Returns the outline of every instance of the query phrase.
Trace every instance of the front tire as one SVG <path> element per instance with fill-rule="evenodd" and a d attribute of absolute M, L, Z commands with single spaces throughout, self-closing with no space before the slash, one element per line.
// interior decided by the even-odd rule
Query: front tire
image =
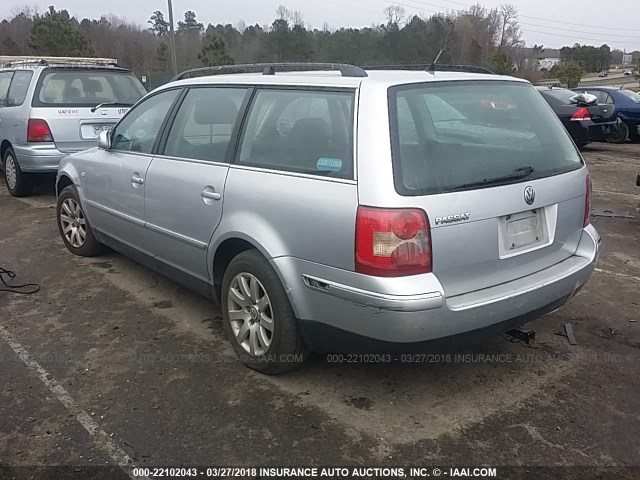
<path fill-rule="evenodd" d="M 16 158 L 15 153 L 10 146 L 5 152 L 3 160 L 5 183 L 10 194 L 15 197 L 21 197 L 29 195 L 32 189 L 32 180 L 29 174 L 26 174 L 22 172 Z"/>
<path fill-rule="evenodd" d="M 222 292 L 222 308 L 224 327 L 230 342 L 242 362 L 250 368 L 265 374 L 278 374 L 297 368 L 308 358 L 309 352 L 304 343 L 298 324 L 286 293 L 277 274 L 265 258 L 257 250 L 248 250 L 237 255 L 230 263 L 223 277 Z"/>
<path fill-rule="evenodd" d="M 76 189 L 70 185 L 63 189 L 58 198 L 56 212 L 58 229 L 65 245 L 70 252 L 76 255 L 86 257 L 91 257 L 99 255 L 104 252 L 104 246 L 97 241 L 94 236 L 92 230 L 86 217 Z"/>

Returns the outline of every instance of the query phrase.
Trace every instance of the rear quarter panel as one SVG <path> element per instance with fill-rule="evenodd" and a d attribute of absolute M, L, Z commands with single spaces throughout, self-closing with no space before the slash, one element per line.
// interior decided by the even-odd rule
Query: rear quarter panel
<path fill-rule="evenodd" d="M 213 265 L 213 257 L 219 245 L 228 238 L 240 238 L 254 244 L 268 259 L 289 256 L 339 268 L 354 270 L 355 219 L 357 207 L 357 187 L 354 180 L 331 180 L 309 175 L 299 175 L 264 169 L 249 168 L 231 165 L 225 186 L 222 221 L 214 234 L 209 252 L 209 265 Z"/>

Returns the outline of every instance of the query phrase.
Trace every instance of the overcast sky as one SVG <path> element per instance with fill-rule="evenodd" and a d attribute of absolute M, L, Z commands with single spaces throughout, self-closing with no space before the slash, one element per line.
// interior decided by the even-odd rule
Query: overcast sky
<path fill-rule="evenodd" d="M 640 50 L 640 8 L 637 0 L 618 0 L 608 3 L 598 0 L 483 0 L 480 4 L 491 8 L 507 1 L 518 7 L 524 38 L 528 46 L 536 43 L 552 48 L 581 43 L 600 45 L 605 42 L 613 48 L 627 49 L 627 51 Z M 231 23 L 235 25 L 241 20 L 249 24 L 270 24 L 275 17 L 276 9 L 281 3 L 291 10 L 300 10 L 306 24 L 320 29 L 325 21 L 333 28 L 344 26 L 360 27 L 382 22 L 384 18 L 382 11 L 390 3 L 401 4 L 408 14 L 429 15 L 433 13 L 466 8 L 474 0 L 401 0 L 396 1 L 376 0 L 174 0 L 174 11 L 175 21 L 182 18 L 184 11 L 191 10 L 196 12 L 198 20 L 204 23 Z M 42 12 L 52 2 L 58 10 L 64 8 L 78 18 L 98 18 L 103 14 L 113 13 L 145 25 L 152 11 L 160 8 L 167 18 L 167 0 L 109 0 L 104 2 L 87 0 L 60 0 L 56 1 L 2 0 L 0 7 L 0 17 L 6 18 L 26 3 L 35 6 Z"/>

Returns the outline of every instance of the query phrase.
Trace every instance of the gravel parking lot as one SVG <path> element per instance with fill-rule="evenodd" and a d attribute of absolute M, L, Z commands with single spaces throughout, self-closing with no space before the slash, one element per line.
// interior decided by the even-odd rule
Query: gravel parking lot
<path fill-rule="evenodd" d="M 16 200 L 0 187 L 0 266 L 17 272 L 15 283 L 38 282 L 42 290 L 31 296 L 0 292 L 0 465 L 110 465 L 126 460 L 141 465 L 393 465 L 640 466 L 640 211 L 640 190 L 634 183 L 640 168 L 640 144 L 614 145 L 598 143 L 584 150 L 594 184 L 593 208 L 623 216 L 593 218 L 605 244 L 597 271 L 583 291 L 561 309 L 535 322 L 536 340 L 531 346 L 497 337 L 440 362 L 375 364 L 329 362 L 325 356 L 314 356 L 303 368 L 282 377 L 264 377 L 239 365 L 224 336 L 218 311 L 212 303 L 114 253 L 93 260 L 71 256 L 59 238 L 54 217 L 55 195 L 45 183 L 36 196 Z M 572 346 L 562 334 L 564 323 L 572 323 L 578 344 Z M 509 478 L 527 475 L 525 469 Z"/>

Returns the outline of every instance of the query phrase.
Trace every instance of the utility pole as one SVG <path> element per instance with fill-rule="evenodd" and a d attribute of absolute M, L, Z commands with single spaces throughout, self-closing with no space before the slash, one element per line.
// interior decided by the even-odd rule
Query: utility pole
<path fill-rule="evenodd" d="M 172 0 L 168 0 L 168 8 L 170 28 L 170 40 L 172 60 L 172 64 L 174 75 L 177 75 L 177 67 L 176 52 L 175 39 L 174 24 L 172 4 Z"/>

